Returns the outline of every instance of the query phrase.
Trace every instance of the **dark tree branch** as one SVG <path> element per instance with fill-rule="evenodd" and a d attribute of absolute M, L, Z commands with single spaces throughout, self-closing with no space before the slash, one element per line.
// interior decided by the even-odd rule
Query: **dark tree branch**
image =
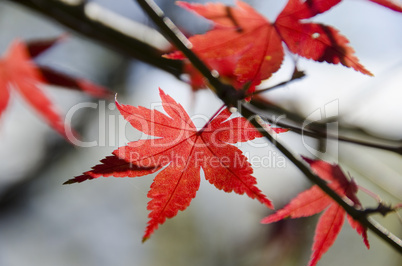
<path fill-rule="evenodd" d="M 172 43 L 172 44 L 184 54 L 198 71 L 206 78 L 219 97 L 223 100 L 226 105 L 231 106 L 235 106 L 238 100 L 245 98 L 245 92 L 241 90 L 236 90 L 231 86 L 220 82 L 218 75 L 213 74 L 210 70 L 191 49 L 192 45 L 184 35 L 174 24 L 170 19 L 165 16 L 163 11 L 152 1 L 144 0 L 137 0 L 138 3 L 156 25 L 160 28 L 163 33 Z"/>
<path fill-rule="evenodd" d="M 364 211 L 355 209 L 343 200 L 337 193 L 327 186 L 326 182 L 310 170 L 310 168 L 300 157 L 295 155 L 282 144 L 278 141 L 259 124 L 257 120 L 258 115 L 243 105 L 243 108 L 240 108 L 240 113 L 246 118 L 274 145 L 313 183 L 320 187 L 324 192 L 338 203 L 350 215 L 364 226 L 371 230 L 391 246 L 402 254 L 402 241 L 380 225 L 372 223 L 367 217 Z M 211 74 L 208 68 L 191 50 L 191 45 L 188 41 L 172 22 L 164 14 L 162 10 L 151 0 L 136 0 L 153 21 L 169 38 L 172 42 L 208 80 L 215 90 L 217 94 L 226 105 L 233 106 L 239 101 L 243 99 L 245 95 L 241 98 L 242 95 L 231 86 L 222 84 L 218 78 Z"/>

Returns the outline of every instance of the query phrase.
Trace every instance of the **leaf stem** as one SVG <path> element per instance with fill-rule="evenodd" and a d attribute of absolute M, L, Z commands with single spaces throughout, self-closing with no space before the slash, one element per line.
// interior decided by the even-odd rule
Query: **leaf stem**
<path fill-rule="evenodd" d="M 302 78 L 305 77 L 305 73 L 301 71 L 300 71 L 295 67 L 294 71 L 291 78 L 289 80 L 281 82 L 273 86 L 267 88 L 261 89 L 258 90 L 246 96 L 248 97 L 263 93 L 280 87 L 286 85 L 291 82 Z"/>
<path fill-rule="evenodd" d="M 358 185 L 358 189 L 363 192 L 365 193 L 377 201 L 378 204 L 381 204 L 382 203 L 382 199 L 376 194 L 368 189 L 365 188 L 365 187 Z"/>

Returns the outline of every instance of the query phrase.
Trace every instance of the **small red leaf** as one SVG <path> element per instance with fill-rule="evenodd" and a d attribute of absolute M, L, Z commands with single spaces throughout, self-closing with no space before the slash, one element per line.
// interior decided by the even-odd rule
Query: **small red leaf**
<path fill-rule="evenodd" d="M 296 218 L 314 215 L 328 208 L 320 218 L 316 228 L 311 258 L 309 265 L 314 266 L 322 256 L 333 244 L 342 227 L 346 213 L 341 206 L 337 204 L 334 200 L 327 195 L 315 184 L 313 187 L 299 194 L 287 205 L 273 214 L 263 219 L 261 223 L 272 223 L 287 218 Z M 304 157 L 303 158 L 311 167 L 314 172 L 324 180 L 328 181 L 328 186 L 341 196 L 347 198 L 354 203 L 356 207 L 362 207 L 356 196 L 358 187 L 354 181 L 347 178 L 338 165 L 333 165 L 320 160 L 314 160 Z M 367 238 L 367 229 L 358 222 L 348 216 L 349 223 L 363 238 L 365 244 L 369 249 L 369 244 Z"/>

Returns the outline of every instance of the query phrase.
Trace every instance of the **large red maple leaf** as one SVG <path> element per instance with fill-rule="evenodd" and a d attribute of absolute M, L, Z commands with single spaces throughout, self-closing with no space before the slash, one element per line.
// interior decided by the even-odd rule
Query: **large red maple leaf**
<path fill-rule="evenodd" d="M 102 87 L 83 79 L 77 79 L 47 67 L 38 66 L 31 60 L 31 56 L 36 57 L 56 43 L 60 39 L 56 38 L 51 40 L 41 41 L 34 41 L 26 44 L 19 40 L 14 41 L 3 58 L 0 58 L 0 116 L 3 114 L 9 102 L 11 87 L 19 92 L 23 97 L 46 121 L 52 128 L 65 137 L 68 138 L 66 134 L 66 126 L 60 113 L 43 91 L 38 86 L 43 83 L 47 84 L 68 87 L 78 90 L 81 90 L 93 96 L 102 97 L 106 97 L 110 95 L 109 91 Z"/>
<path fill-rule="evenodd" d="M 257 84 L 262 80 L 267 79 L 280 68 L 284 57 L 282 41 L 287 45 L 290 51 L 306 58 L 321 62 L 326 62 L 336 64 L 340 63 L 345 66 L 350 67 L 365 74 L 373 75 L 359 63 L 354 51 L 348 44 L 349 40 L 332 27 L 317 23 L 310 23 L 302 21 L 324 12 L 340 2 L 342 0 L 312 0 L 308 1 L 294 0 L 289 0 L 286 6 L 278 16 L 274 24 L 272 23 L 247 4 L 238 0 L 235 7 L 225 5 L 221 3 L 193 4 L 185 2 L 177 2 L 180 6 L 192 11 L 214 22 L 214 28 L 204 34 L 190 37 L 194 52 L 208 64 L 208 60 L 241 54 L 234 71 L 239 83 L 253 82 Z M 170 54 L 171 58 L 180 58 L 181 53 Z"/>
<path fill-rule="evenodd" d="M 346 215 L 350 224 L 363 238 L 365 244 L 369 249 L 366 228 L 347 214 L 342 207 L 326 194 L 315 184 L 309 189 L 301 193 L 293 199 L 284 208 L 279 210 L 275 213 L 263 219 L 261 223 L 270 223 L 289 218 L 297 218 L 310 216 L 316 214 L 325 210 L 318 222 L 315 233 L 314 242 L 312 249 L 313 252 L 310 259 L 309 266 L 315 265 L 321 257 L 333 244 L 342 227 Z M 358 188 L 353 179 L 349 180 L 344 174 L 338 165 L 333 165 L 323 161 L 304 158 L 310 165 L 313 171 L 321 178 L 329 182 L 327 185 L 340 195 L 349 201 L 357 208 L 361 208 L 361 204 L 356 195 Z"/>
<path fill-rule="evenodd" d="M 256 186 L 256 179 L 252 175 L 253 170 L 250 164 L 240 150 L 231 144 L 252 140 L 263 136 L 243 117 L 230 118 L 231 114 L 226 108 L 218 114 L 200 130 L 197 129 L 183 107 L 160 89 L 160 95 L 166 115 L 156 110 L 120 104 L 116 102 L 117 107 L 126 120 L 135 128 L 146 134 L 157 138 L 134 141 L 114 151 L 113 155 L 102 160 L 102 164 L 96 166 L 91 170 L 66 182 L 68 184 L 84 181 L 102 176 L 106 177 L 110 176 L 121 177 L 125 176 L 132 177 L 142 176 L 163 169 L 155 178 L 148 195 L 151 200 L 148 204 L 149 220 L 143 239 L 148 239 L 155 230 L 169 218 L 174 217 L 178 212 L 186 209 L 195 196 L 200 184 L 200 169 L 202 168 L 206 179 L 217 188 L 226 192 L 234 192 L 240 194 L 246 194 L 251 198 L 256 199 L 270 208 L 274 208 L 271 202 Z M 277 132 L 283 132 L 283 129 L 273 129 Z"/>

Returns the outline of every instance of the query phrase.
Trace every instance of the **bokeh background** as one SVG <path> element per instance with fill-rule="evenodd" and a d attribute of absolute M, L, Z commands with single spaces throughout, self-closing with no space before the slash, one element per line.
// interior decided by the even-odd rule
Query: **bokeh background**
<path fill-rule="evenodd" d="M 92 99 L 80 92 L 46 86 L 42 87 L 66 115 L 70 116 L 83 141 L 96 141 L 97 145 L 90 147 L 71 146 L 51 130 L 17 94 L 12 94 L 12 100 L 0 123 L 0 266 L 51 266 L 84 265 L 88 266 L 131 265 L 306 265 L 309 258 L 317 216 L 262 226 L 258 221 L 272 212 L 248 197 L 220 192 L 203 179 L 199 191 L 188 209 L 162 225 L 147 243 L 142 244 L 141 240 L 147 220 L 147 195 L 153 176 L 134 178 L 101 178 L 79 184 L 62 186 L 63 182 L 88 170 L 115 149 L 129 141 L 139 139 L 140 134 L 125 124 L 112 102 Z M 313 19 L 334 26 L 348 38 L 362 64 L 376 76 L 368 77 L 344 67 L 298 59 L 299 68 L 306 71 L 307 77 L 263 96 L 288 110 L 305 117 L 317 112 L 325 117 L 325 106 L 335 101 L 340 132 L 351 136 L 390 143 L 400 143 L 402 130 L 402 27 L 402 15 L 364 0 L 350 0 Z M 118 92 L 118 100 L 123 103 L 148 107 L 159 102 L 158 86 L 180 102 L 190 115 L 212 115 L 222 104 L 212 92 L 206 90 L 193 93 L 188 85 L 169 74 L 137 60 L 126 57 L 53 22 L 47 18 L 9 1 L 0 1 L 0 49 L 3 54 L 14 38 L 27 39 L 53 37 L 68 32 L 69 38 L 38 58 L 38 62 L 80 77 L 87 78 Z M 399 154 L 338 142 L 330 141 L 324 159 L 338 163 L 361 185 L 380 195 L 384 201 L 395 204 L 402 201 L 402 158 Z M 255 165 L 254 170 L 260 188 L 274 203 L 277 208 L 282 207 L 293 197 L 311 185 L 274 147 L 255 148 L 255 143 L 241 145 L 241 149 L 250 157 L 268 158 L 266 167 Z M 401 256 L 369 231 L 371 250 L 366 250 L 359 236 L 346 223 L 334 245 L 322 258 L 318 265 L 401 265 Z M 189 33 L 203 33 L 210 25 L 206 21 L 180 9 L 170 0 L 156 1 L 179 27 Z M 92 2 L 129 19 L 154 27 L 135 2 L 130 0 L 100 0 Z M 310 152 L 318 146 L 315 141 L 290 132 L 278 137 L 292 150 L 310 157 L 315 156 Z M 250 4 L 272 21 L 286 4 L 285 0 L 249 1 Z M 269 86 L 288 79 L 291 75 L 293 67 L 292 57 L 288 55 L 281 70 L 261 86 Z M 401 221 L 395 213 L 385 217 L 373 217 L 398 236 L 402 237 Z M 358 194 L 366 206 L 375 206 L 376 202 L 365 194 Z M 83 108 L 76 112 L 71 112 L 80 103 L 94 103 L 96 108 Z M 139 34 L 146 39 L 148 31 Z M 200 127 L 203 121 L 196 121 Z"/>

